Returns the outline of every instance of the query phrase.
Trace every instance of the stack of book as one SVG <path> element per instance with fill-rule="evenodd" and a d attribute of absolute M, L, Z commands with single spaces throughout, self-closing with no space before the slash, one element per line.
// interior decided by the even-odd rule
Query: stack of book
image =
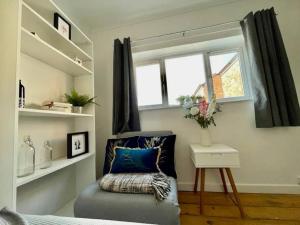
<path fill-rule="evenodd" d="M 42 106 L 42 109 L 47 110 L 58 111 L 62 112 L 71 113 L 72 111 L 72 104 L 59 102 L 49 101 L 45 102 Z"/>

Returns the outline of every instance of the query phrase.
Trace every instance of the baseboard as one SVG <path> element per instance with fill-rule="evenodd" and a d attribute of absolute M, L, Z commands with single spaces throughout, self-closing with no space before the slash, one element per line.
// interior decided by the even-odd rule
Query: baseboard
<path fill-rule="evenodd" d="M 300 194 L 300 186 L 298 185 L 294 185 L 286 184 L 288 185 L 278 184 L 236 184 L 238 191 L 242 193 L 260 193 L 281 194 Z M 193 183 L 178 182 L 178 190 L 181 191 L 193 191 L 194 185 Z M 219 192 L 223 191 L 222 189 L 222 185 L 220 184 L 206 184 L 205 187 L 206 191 Z M 228 190 L 230 190 L 230 185 L 227 184 Z M 199 191 L 199 187 L 198 185 L 198 189 Z"/>

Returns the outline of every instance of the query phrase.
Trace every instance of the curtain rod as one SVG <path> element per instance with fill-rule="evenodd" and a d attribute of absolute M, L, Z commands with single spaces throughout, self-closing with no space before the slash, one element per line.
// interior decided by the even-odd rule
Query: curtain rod
<path fill-rule="evenodd" d="M 185 34 L 186 33 L 195 31 L 199 30 L 206 29 L 223 25 L 231 24 L 236 23 L 238 23 L 244 20 L 233 20 L 231 21 L 225 22 L 212 25 L 200 27 L 187 30 L 185 30 L 174 32 L 158 35 L 151 36 L 144 38 L 142 38 L 134 40 L 131 41 L 132 44 L 137 42 L 149 40 L 156 38 L 178 34 L 182 34 L 183 37 Z M 276 17 L 279 14 L 275 12 Z"/>
<path fill-rule="evenodd" d="M 223 25 L 231 24 L 240 22 L 242 20 L 233 20 L 231 21 L 225 22 L 217 24 L 206 26 L 195 28 L 187 30 L 185 30 L 174 32 L 158 35 L 150 36 L 145 38 L 135 39 L 137 40 L 132 40 L 131 43 L 134 43 L 149 40 L 162 37 L 167 36 L 178 34 L 182 34 L 183 37 L 185 34 L 186 33 L 195 31 L 200 30 L 206 29 Z"/>

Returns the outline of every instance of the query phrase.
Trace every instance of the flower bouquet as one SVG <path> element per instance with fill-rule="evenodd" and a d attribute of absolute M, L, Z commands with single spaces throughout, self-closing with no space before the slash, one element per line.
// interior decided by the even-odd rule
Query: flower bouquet
<path fill-rule="evenodd" d="M 218 111 L 220 111 L 218 105 L 217 105 L 215 96 L 214 95 L 210 103 L 208 103 L 206 99 L 204 97 L 198 96 L 182 96 L 177 99 L 180 103 L 180 105 L 184 108 L 185 112 L 185 116 L 184 117 L 188 119 L 192 119 L 196 120 L 201 127 L 202 128 L 207 128 L 211 125 L 217 126 L 216 125 L 214 118 L 214 114 Z"/>
<path fill-rule="evenodd" d="M 196 120 L 202 129 L 202 145 L 208 146 L 211 145 L 211 138 L 208 129 L 209 126 L 212 125 L 216 126 L 215 120 L 214 119 L 214 115 L 215 113 L 220 111 L 219 107 L 216 102 L 216 98 L 217 97 L 213 96 L 210 103 L 208 103 L 206 99 L 204 97 L 198 96 L 180 96 L 177 100 L 179 101 L 185 112 L 185 118 L 190 119 Z"/>

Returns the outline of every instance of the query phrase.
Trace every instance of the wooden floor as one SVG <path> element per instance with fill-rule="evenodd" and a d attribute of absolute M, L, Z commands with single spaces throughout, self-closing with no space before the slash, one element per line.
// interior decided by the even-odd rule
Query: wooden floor
<path fill-rule="evenodd" d="M 199 202 L 200 200 L 199 193 L 187 192 L 179 192 L 179 199 L 181 211 L 181 225 L 300 225 L 300 195 L 286 195 L 264 194 L 240 194 L 241 201 L 247 217 L 241 220 L 238 209 L 233 202 L 231 195 L 226 195 L 223 193 L 205 193 L 204 206 L 204 215 L 199 215 Z"/>

